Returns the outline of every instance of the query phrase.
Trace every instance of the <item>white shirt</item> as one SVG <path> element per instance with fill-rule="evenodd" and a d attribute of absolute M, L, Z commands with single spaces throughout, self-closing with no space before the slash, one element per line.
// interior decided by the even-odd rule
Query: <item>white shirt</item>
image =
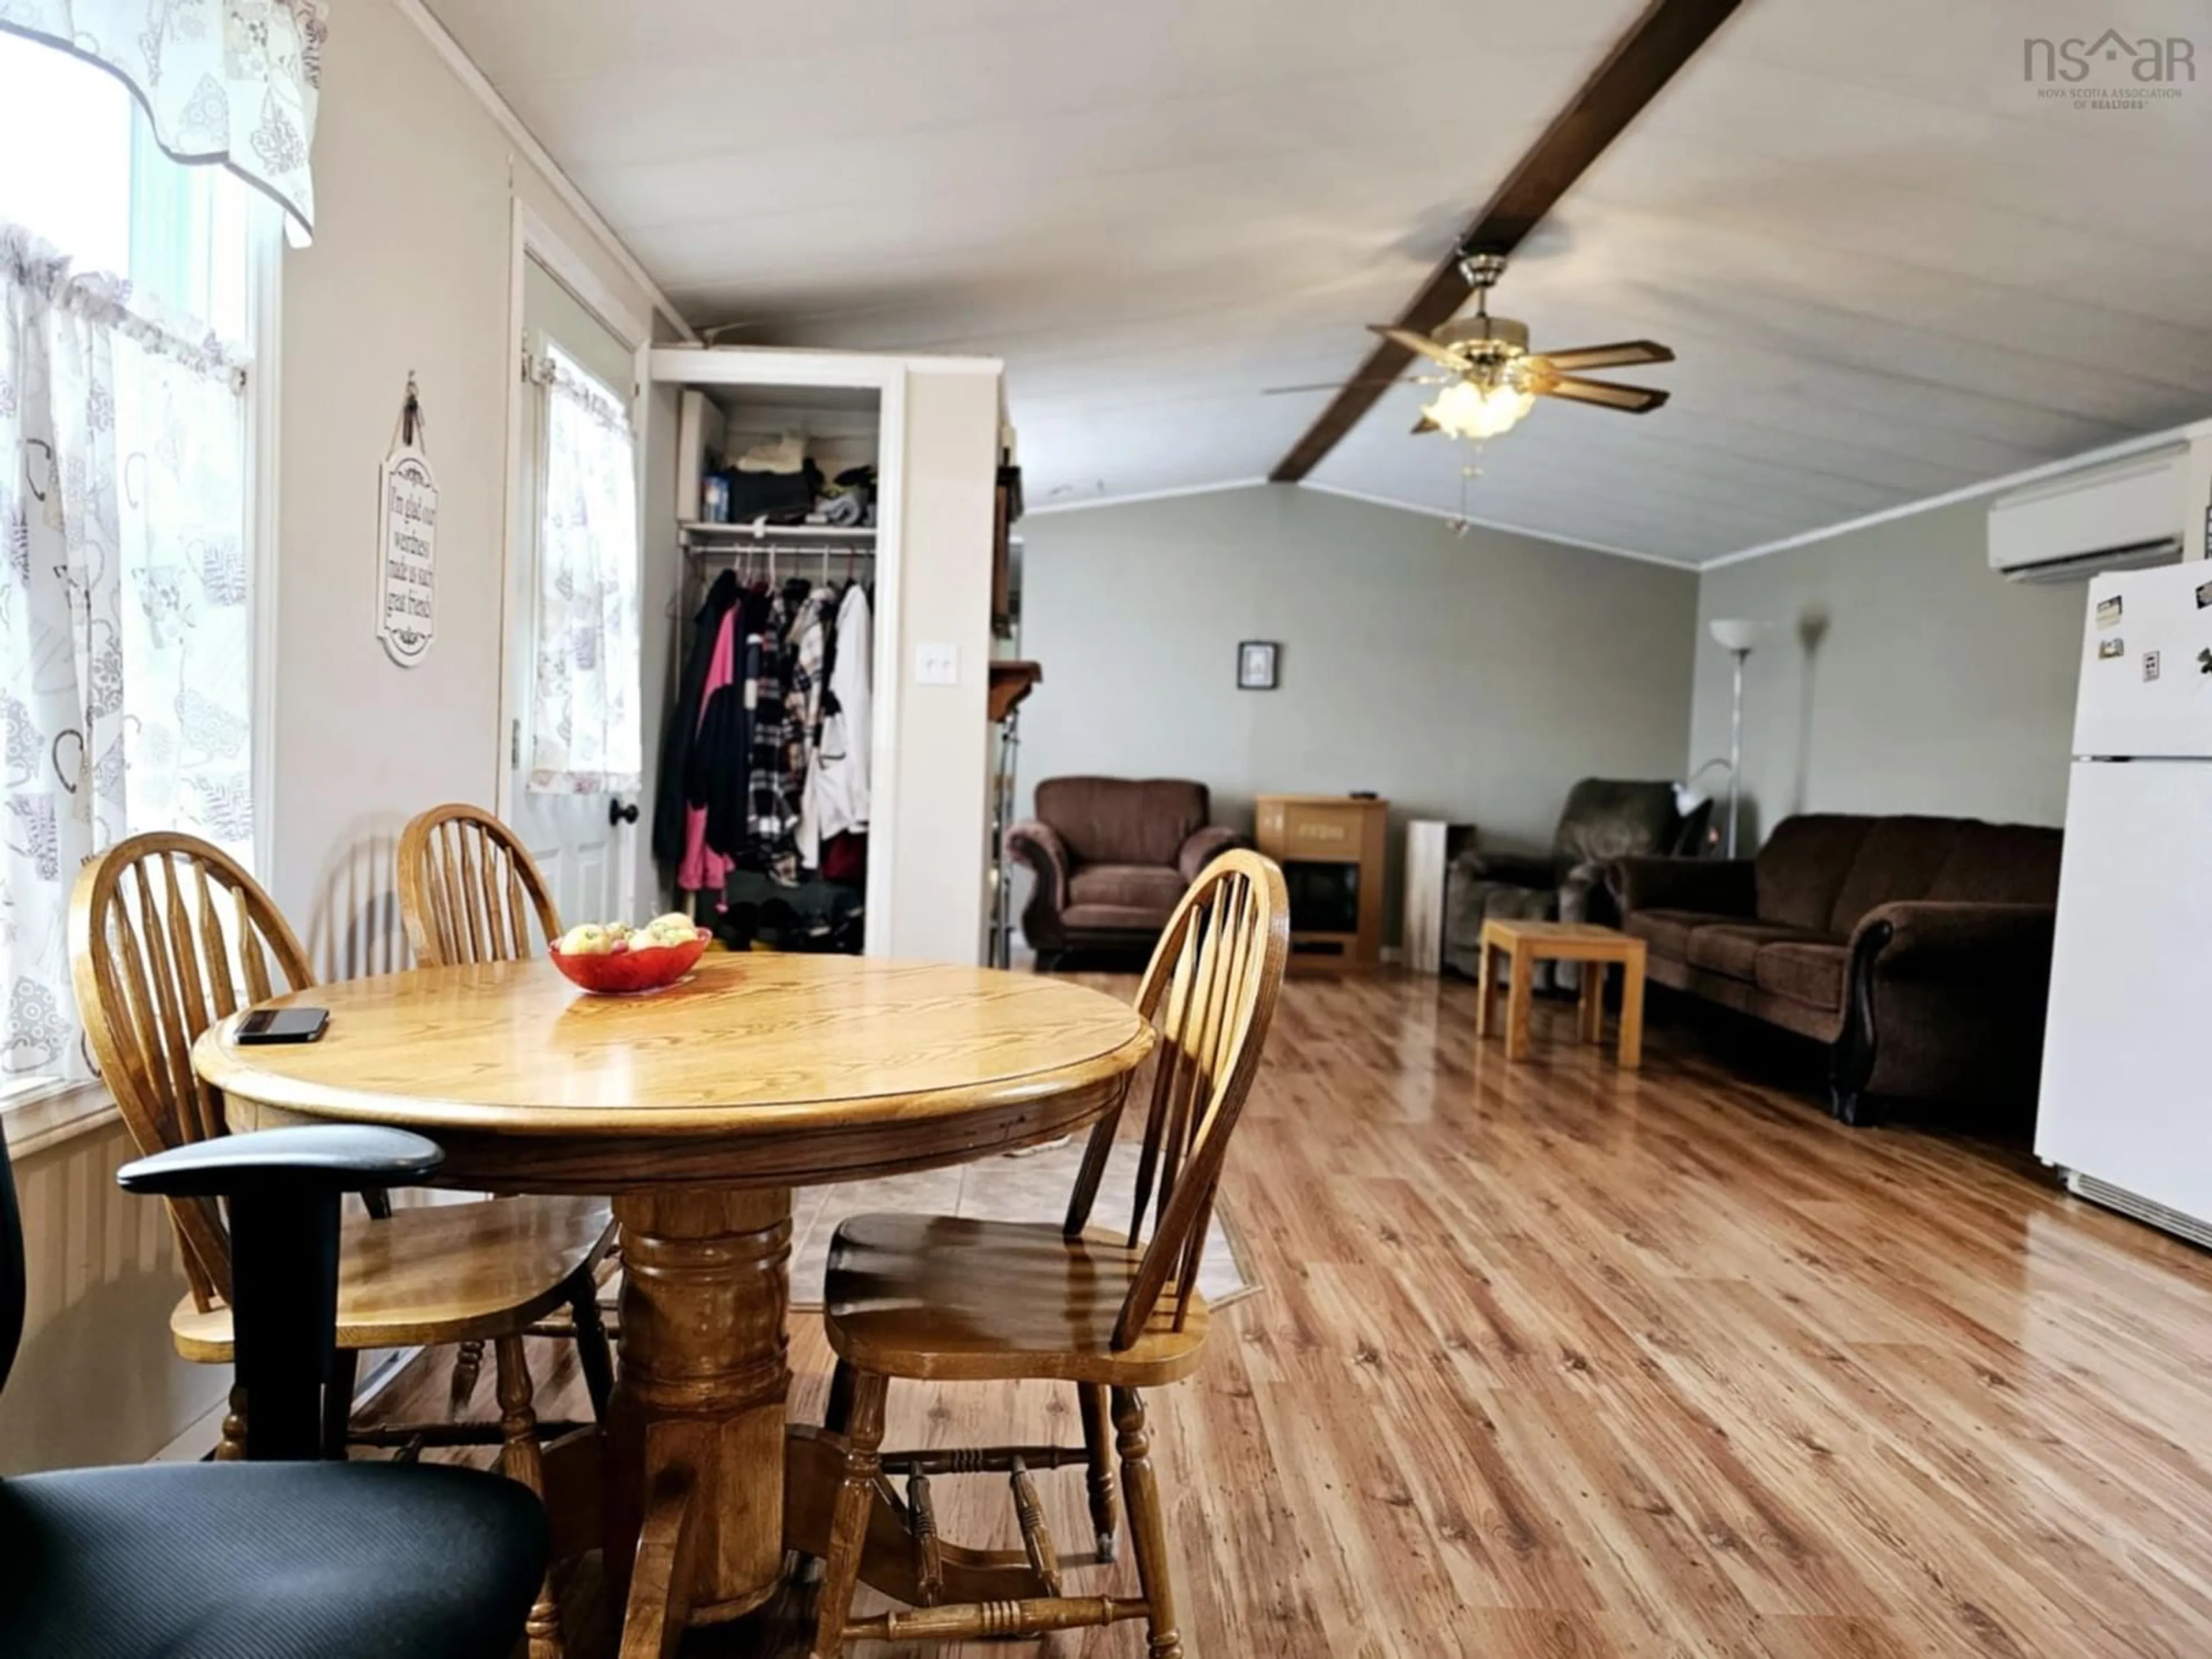
<path fill-rule="evenodd" d="M 810 825 L 818 862 L 818 844 L 838 834 L 865 832 L 869 827 L 872 624 L 869 603 L 864 588 L 857 582 L 847 589 L 836 617 L 836 645 L 829 687 L 837 703 L 837 712 L 826 718 L 808 781 L 804 817 Z"/>

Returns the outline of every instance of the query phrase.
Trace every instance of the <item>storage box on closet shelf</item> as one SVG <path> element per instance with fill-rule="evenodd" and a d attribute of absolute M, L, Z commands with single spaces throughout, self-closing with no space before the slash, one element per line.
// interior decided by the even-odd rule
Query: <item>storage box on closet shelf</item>
<path fill-rule="evenodd" d="M 723 547 L 746 538 L 763 544 L 771 537 L 802 541 L 868 541 L 875 537 L 877 474 L 872 464 L 847 468 L 829 480 L 809 455 L 804 434 L 786 434 L 709 471 L 702 480 L 699 518 L 680 525 L 689 546 Z"/>

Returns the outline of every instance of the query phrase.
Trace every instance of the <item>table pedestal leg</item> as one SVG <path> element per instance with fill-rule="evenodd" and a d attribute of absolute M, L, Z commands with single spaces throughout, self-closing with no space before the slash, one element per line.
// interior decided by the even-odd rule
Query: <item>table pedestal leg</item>
<path fill-rule="evenodd" d="M 633 1604 L 629 1623 L 641 1623 L 636 1597 L 655 1599 L 654 1621 L 713 1623 L 735 1619 L 764 1601 L 778 1589 L 783 1551 L 783 1478 L 791 1195 L 787 1188 L 744 1191 L 681 1190 L 615 1198 L 612 1211 L 623 1231 L 620 1367 L 609 1413 L 605 1564 L 611 1583 Z"/>

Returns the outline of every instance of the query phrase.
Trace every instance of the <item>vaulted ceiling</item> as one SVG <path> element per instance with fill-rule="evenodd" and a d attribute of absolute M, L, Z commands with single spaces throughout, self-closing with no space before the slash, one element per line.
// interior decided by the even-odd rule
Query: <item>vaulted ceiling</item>
<path fill-rule="evenodd" d="M 1483 199 L 1642 8 L 1637 0 L 821 0 L 799 11 L 756 0 L 430 0 L 431 8 L 696 325 L 740 323 L 737 341 L 1003 355 L 1032 506 L 1142 494 L 1263 477 L 1328 400 L 1266 389 L 1348 374 Z M 1644 418 L 1548 403 L 1483 451 L 1408 434 L 1421 392 L 1395 390 L 1312 475 L 1319 484 L 1479 519 L 1692 564 L 2212 413 L 2212 3 L 2151 0 L 2126 21 L 2199 42 L 2203 78 L 2141 109 L 2085 108 L 2022 81 L 2024 37 L 2083 33 L 2080 8 L 2039 0 L 1750 0 L 1584 178 L 1514 261 L 1492 308 L 1527 320 L 1538 348 L 1648 335 L 1674 347 L 1680 362 L 1634 377 L 1672 388 L 1672 404 Z M 2126 70 L 2093 63 L 2092 87 Z"/>

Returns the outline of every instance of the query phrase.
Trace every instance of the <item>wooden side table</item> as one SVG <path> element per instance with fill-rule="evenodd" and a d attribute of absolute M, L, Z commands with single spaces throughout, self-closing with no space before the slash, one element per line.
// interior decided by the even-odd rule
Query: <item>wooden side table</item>
<path fill-rule="evenodd" d="M 1255 797 L 1255 841 L 1259 851 L 1282 866 L 1291 897 L 1291 970 L 1335 968 L 1372 969 L 1379 963 L 1382 942 L 1387 801 L 1378 798 L 1261 793 Z"/>
<path fill-rule="evenodd" d="M 1641 1066 L 1646 948 L 1644 941 L 1612 928 L 1591 924 L 1492 918 L 1482 928 L 1477 1037 L 1487 1037 L 1495 1022 L 1496 960 L 1501 955 L 1510 957 L 1510 969 L 1504 1048 L 1509 1062 L 1526 1058 L 1529 1046 L 1534 969 L 1539 960 L 1566 960 L 1584 963 L 1578 1018 L 1578 1035 L 1584 1042 L 1602 1042 L 1604 1019 L 1603 991 L 1607 966 L 1620 964 L 1624 978 L 1617 1052 L 1618 1063 L 1626 1069 Z"/>

